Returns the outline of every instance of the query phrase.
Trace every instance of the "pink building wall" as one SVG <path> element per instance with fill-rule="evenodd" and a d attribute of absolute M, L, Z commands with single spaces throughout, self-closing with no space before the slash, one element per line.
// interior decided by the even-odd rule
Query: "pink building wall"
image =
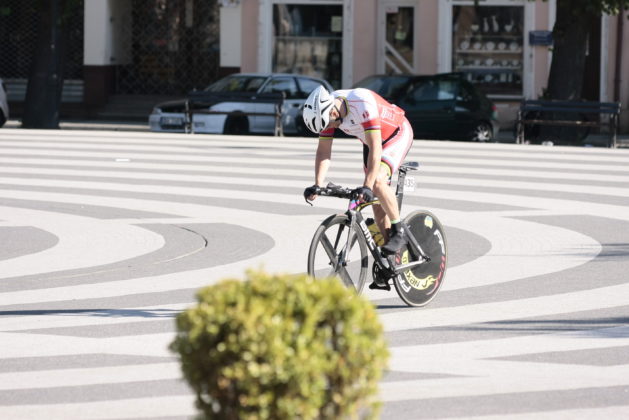
<path fill-rule="evenodd" d="M 360 0 L 360 5 L 358 8 L 357 2 L 354 2 L 353 31 L 353 41 L 354 47 L 352 77 L 354 83 L 368 76 L 376 73 L 376 62 L 377 58 L 376 54 L 377 46 L 377 0 Z"/>
<path fill-rule="evenodd" d="M 379 0 L 353 0 L 352 5 L 351 28 L 344 28 L 344 36 L 350 29 L 353 42 L 351 69 L 351 83 L 378 72 L 378 26 Z M 414 56 L 417 74 L 431 74 L 439 71 L 439 0 L 416 0 L 415 7 Z M 629 131 L 629 23 L 626 12 L 625 17 L 622 59 L 620 75 L 620 98 L 614 98 L 615 85 L 617 17 L 607 17 L 608 31 L 606 84 L 607 100 L 620 100 L 624 106 L 621 118 L 621 127 L 624 132 Z M 267 23 L 259 21 L 260 0 L 241 0 L 242 24 L 242 55 L 241 72 L 255 72 L 260 70 L 258 60 L 260 46 L 259 33 L 259 25 Z M 530 97 L 539 97 L 546 86 L 551 58 L 548 47 L 536 46 L 528 49 L 525 53 L 530 55 L 531 63 L 530 67 L 523 70 L 533 72 Z M 551 6 L 545 1 L 535 1 L 533 16 L 535 30 L 552 30 Z M 519 105 L 517 100 L 511 101 L 496 101 L 505 127 L 512 123 Z"/>
<path fill-rule="evenodd" d="M 259 10 L 259 3 L 255 0 L 243 0 L 241 3 L 242 44 L 241 67 L 241 72 L 254 72 L 258 71 L 258 51 L 259 47 L 258 40 Z"/>

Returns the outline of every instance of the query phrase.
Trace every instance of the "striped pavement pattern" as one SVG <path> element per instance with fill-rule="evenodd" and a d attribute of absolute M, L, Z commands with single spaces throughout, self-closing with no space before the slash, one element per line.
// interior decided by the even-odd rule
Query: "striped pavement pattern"
<path fill-rule="evenodd" d="M 193 302 L 196 289 L 225 278 L 241 276 L 248 267 L 262 267 L 271 272 L 304 272 L 309 241 L 318 223 L 329 214 L 344 211 L 344 201 L 320 197 L 311 208 L 302 199 L 303 188 L 312 184 L 315 140 L 300 138 L 213 136 L 93 131 L 58 131 L 2 129 L 0 133 L 0 419 L 181 419 L 194 417 L 193 396 L 181 378 L 178 362 L 167 347 L 174 337 L 173 317 Z M 440 295 L 426 308 L 407 308 L 394 292 L 369 291 L 367 295 L 377 306 L 392 353 L 389 369 L 381 384 L 382 418 L 398 420 L 428 418 L 629 418 L 629 161 L 629 150 L 416 141 L 407 159 L 421 162 L 416 191 L 405 195 L 404 213 L 423 208 L 434 212 L 446 227 L 450 257 L 446 281 Z M 337 139 L 329 179 L 340 185 L 357 186 L 362 183 L 360 143 L 354 139 Z"/>

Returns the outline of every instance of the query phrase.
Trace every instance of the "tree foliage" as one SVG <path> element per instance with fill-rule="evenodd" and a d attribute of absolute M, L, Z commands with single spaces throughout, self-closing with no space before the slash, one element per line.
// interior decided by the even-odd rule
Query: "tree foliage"
<path fill-rule="evenodd" d="M 557 13 L 553 33 L 553 53 L 546 94 L 550 99 L 564 99 L 575 100 L 582 99 L 582 92 L 588 43 L 594 19 L 599 19 L 604 14 L 616 15 L 625 7 L 629 6 L 629 0 L 557 0 Z"/>

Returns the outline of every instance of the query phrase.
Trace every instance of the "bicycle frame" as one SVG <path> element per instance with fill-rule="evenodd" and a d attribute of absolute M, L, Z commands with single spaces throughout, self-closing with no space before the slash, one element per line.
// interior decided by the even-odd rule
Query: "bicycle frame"
<path fill-rule="evenodd" d="M 360 203 L 352 199 L 346 212 L 350 223 L 350 230 L 348 233 L 348 243 L 345 248 L 347 250 L 349 244 L 351 229 L 361 234 L 367 246 L 375 261 L 383 268 L 388 271 L 389 276 L 397 275 L 407 270 L 416 266 L 430 261 L 430 257 L 426 255 L 417 241 L 405 224 L 404 227 L 409 233 L 407 237 L 410 247 L 415 254 L 419 256 L 418 260 L 402 265 L 396 265 L 381 253 L 380 249 L 376 244 L 366 224 L 365 219 L 361 212 L 364 208 L 378 203 L 378 201 L 364 203 Z M 401 206 L 403 195 L 401 194 L 397 196 L 399 206 Z M 361 229 L 355 229 L 356 225 Z M 341 258 L 345 256 L 343 251 Z M 398 190 L 400 184 L 398 182 Z"/>
<path fill-rule="evenodd" d="M 410 306 L 423 306 L 432 300 L 440 288 L 445 271 L 447 254 L 443 227 L 438 219 L 429 211 L 421 210 L 413 210 L 400 222 L 406 231 L 406 247 L 393 255 L 385 255 L 384 248 L 380 248 L 376 242 L 378 236 L 374 231 L 375 226 L 367 225 L 372 222 L 361 211 L 367 207 L 381 204 L 377 198 L 373 201 L 364 203 L 357 200 L 356 190 L 329 183 L 326 187 L 315 187 L 311 194 L 345 199 L 349 201 L 347 209 L 344 213 L 331 215 L 322 222 L 313 236 L 308 255 L 308 273 L 316 278 L 326 275 L 337 275 L 347 287 L 352 287 L 361 292 L 368 274 L 369 264 L 374 282 L 369 288 L 374 289 L 391 290 L 391 281 L 400 298 Z M 400 167 L 397 176 L 396 200 L 401 213 L 404 191 L 415 184 L 406 177 L 407 171 L 417 169 L 418 163 L 406 163 Z M 371 265 L 369 254 L 374 258 Z M 306 195 L 306 201 L 311 204 Z M 422 247 L 429 251 L 430 255 Z"/>
<path fill-rule="evenodd" d="M 403 265 L 395 265 L 394 261 L 383 255 L 372 236 L 368 228 L 364 217 L 361 212 L 363 209 L 372 205 L 380 205 L 377 199 L 370 202 L 361 202 L 357 200 L 350 194 L 350 190 L 343 189 L 330 183 L 327 188 L 321 191 L 322 195 L 327 195 L 342 198 L 349 198 L 349 202 L 348 209 L 345 213 L 349 220 L 349 227 L 347 235 L 346 244 L 341 252 L 336 259 L 336 265 L 334 268 L 338 271 L 339 264 L 345 265 L 346 251 L 350 248 L 352 238 L 351 233 L 355 232 L 360 235 L 366 244 L 377 265 L 386 270 L 388 277 L 395 276 L 407 270 L 416 266 L 430 261 L 430 257 L 423 251 L 420 245 L 412 234 L 408 226 L 402 221 L 407 232 L 407 237 L 409 245 L 414 254 L 419 256 L 417 260 Z M 416 170 L 419 165 L 417 162 L 407 162 L 398 169 L 398 177 L 396 191 L 396 196 L 399 210 L 401 211 L 404 193 L 403 194 L 406 175 L 408 170 Z M 336 248 L 343 232 L 340 229 L 335 240 L 334 248 Z"/>

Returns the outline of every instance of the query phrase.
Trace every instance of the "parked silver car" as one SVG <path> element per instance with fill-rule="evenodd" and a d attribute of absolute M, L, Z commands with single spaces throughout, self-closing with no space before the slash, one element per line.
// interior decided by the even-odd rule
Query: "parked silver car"
<path fill-rule="evenodd" d="M 6 86 L 0 78 L 0 127 L 4 126 L 9 117 L 9 109 L 7 97 L 6 91 L 7 92 Z"/>
<path fill-rule="evenodd" d="M 155 106 L 149 118 L 149 123 L 151 131 L 184 132 L 187 124 L 195 133 L 264 134 L 273 134 L 275 130 L 275 107 L 280 97 L 284 97 L 281 116 L 281 122 L 284 133 L 295 135 L 310 135 L 303 122 L 302 113 L 303 103 L 311 91 L 321 85 L 330 91 L 334 90 L 327 81 L 307 76 L 279 73 L 262 74 L 256 73 L 240 73 L 231 75 L 219 80 L 201 91 L 191 92 L 186 99 L 161 103 Z"/>

